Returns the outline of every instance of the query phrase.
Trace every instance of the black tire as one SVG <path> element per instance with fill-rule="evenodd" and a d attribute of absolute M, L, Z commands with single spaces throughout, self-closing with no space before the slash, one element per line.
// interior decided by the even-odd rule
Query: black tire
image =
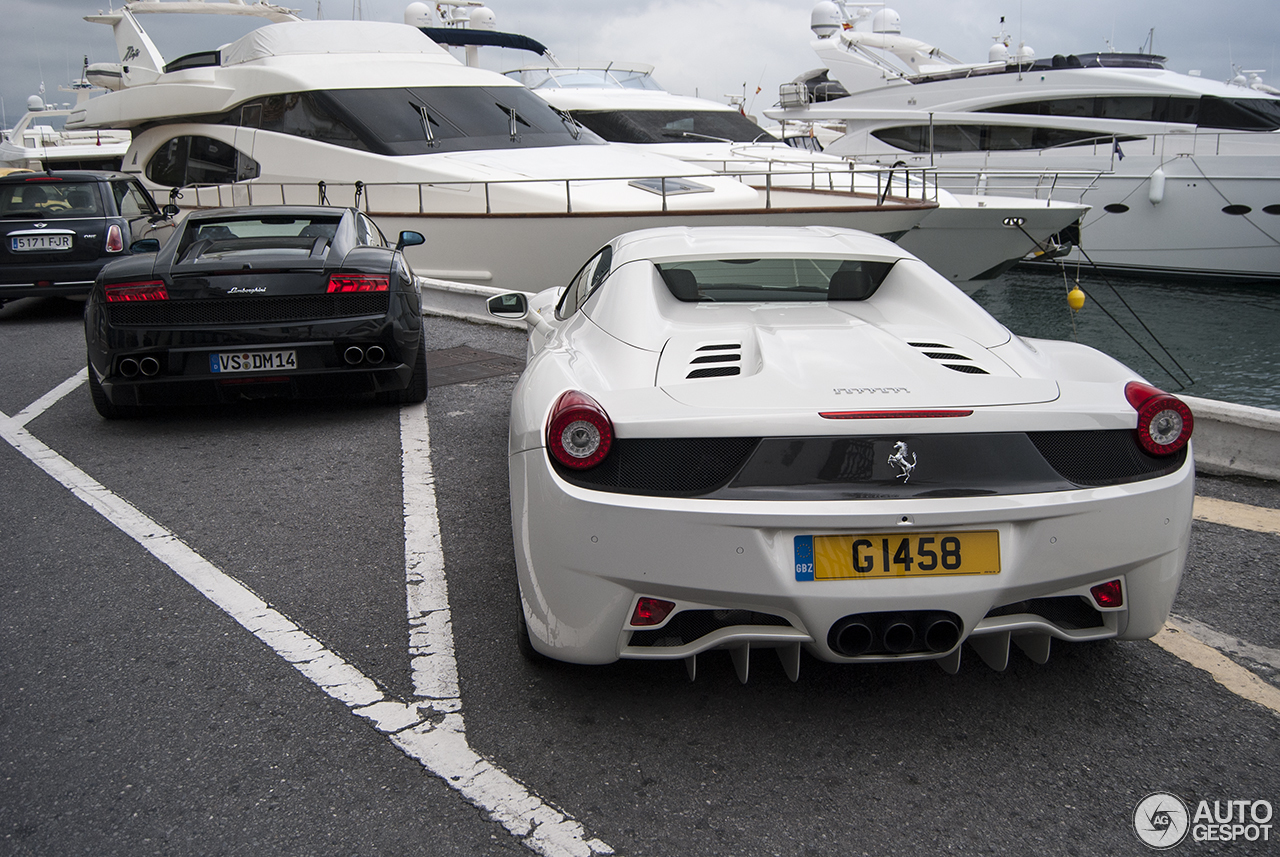
<path fill-rule="evenodd" d="M 103 418 L 110 420 L 135 418 L 139 415 L 140 409 L 136 406 L 116 405 L 111 403 L 102 387 L 95 370 L 90 362 L 88 366 L 88 384 L 92 401 L 95 408 Z"/>
<path fill-rule="evenodd" d="M 416 404 L 426 401 L 428 394 L 428 375 L 425 336 L 425 332 L 421 332 L 413 370 L 408 386 L 400 390 L 385 391 L 379 395 L 379 399 L 382 403 L 391 405 L 410 404 Z"/>
<path fill-rule="evenodd" d="M 519 652 L 523 659 L 531 663 L 545 664 L 549 660 L 546 656 L 536 650 L 532 644 L 526 619 L 521 605 L 517 601 L 517 609 L 516 644 Z"/>

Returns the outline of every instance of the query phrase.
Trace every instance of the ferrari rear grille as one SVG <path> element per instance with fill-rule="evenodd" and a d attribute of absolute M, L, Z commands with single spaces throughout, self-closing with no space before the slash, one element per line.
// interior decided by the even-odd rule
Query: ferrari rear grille
<path fill-rule="evenodd" d="M 1063 629 L 1072 630 L 1103 627 L 1104 623 L 1101 613 L 1081 596 L 1060 596 L 1033 599 L 1001 606 L 993 609 L 986 616 L 993 617 L 1021 614 L 1029 614 L 1038 616 Z"/>
<path fill-rule="evenodd" d="M 633 631 L 629 645 L 637 647 L 675 647 L 685 645 L 722 628 L 738 626 L 769 626 L 792 627 L 790 621 L 775 615 L 745 610 L 685 610 L 677 614 L 661 629 Z"/>
<path fill-rule="evenodd" d="M 1171 456 L 1159 457 L 1148 455 L 1140 446 L 1133 430 L 1032 432 L 1028 435 L 1035 447 L 1051 466 L 1063 477 L 1079 485 L 1098 486 L 1116 484 L 1161 476 L 1177 471 L 1185 463 L 1186 447 Z"/>
<path fill-rule="evenodd" d="M 699 347 L 690 361 L 691 370 L 685 378 L 689 379 L 735 376 L 741 373 L 740 363 L 742 359 L 742 343 L 729 343 L 713 344 Z"/>
<path fill-rule="evenodd" d="M 729 437 L 731 438 L 616 439 L 609 454 L 599 466 L 585 471 L 565 469 L 552 459 L 553 465 L 562 478 L 578 486 L 613 492 L 658 495 L 697 495 L 707 493 L 727 483 L 738 471 L 761 440 L 754 437 Z"/>
<path fill-rule="evenodd" d="M 973 363 L 971 358 L 944 344 L 931 342 L 907 342 L 911 346 L 921 350 L 922 354 L 954 371 L 969 374 L 990 374 L 985 370 Z"/>
<path fill-rule="evenodd" d="M 146 301 L 110 304 L 107 308 L 110 324 L 133 326 L 171 326 L 225 324 L 260 324 L 362 316 L 386 315 L 389 305 L 389 293 L 383 292 L 296 295 L 231 299 Z"/>

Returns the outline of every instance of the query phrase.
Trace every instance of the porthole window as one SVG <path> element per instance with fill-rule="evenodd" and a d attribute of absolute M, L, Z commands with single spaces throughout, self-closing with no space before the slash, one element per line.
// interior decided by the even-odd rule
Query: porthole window
<path fill-rule="evenodd" d="M 1280 204 L 1274 204 L 1266 206 L 1262 209 L 1264 213 L 1271 215 L 1280 215 Z"/>
<path fill-rule="evenodd" d="M 1122 203 L 1112 203 L 1104 206 L 1104 211 L 1115 214 L 1120 214 L 1128 212 L 1130 210 L 1128 206 Z"/>
<path fill-rule="evenodd" d="M 1223 207 L 1222 211 L 1227 214 L 1240 216 L 1249 214 L 1252 210 L 1250 206 L 1239 204 L 1234 204 Z"/>
<path fill-rule="evenodd" d="M 146 169 L 147 177 L 158 184 L 175 187 L 203 184 L 226 184 L 258 177 L 260 170 L 258 163 L 227 142 L 203 136 L 181 136 L 170 139 L 149 158 Z"/>

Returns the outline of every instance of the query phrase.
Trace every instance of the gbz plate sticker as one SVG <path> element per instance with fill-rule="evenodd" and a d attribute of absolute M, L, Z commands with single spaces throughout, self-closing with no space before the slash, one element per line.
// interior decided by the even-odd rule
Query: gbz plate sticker
<path fill-rule="evenodd" d="M 795 576 L 796 581 L 813 581 L 815 570 L 813 537 L 810 535 L 794 536 Z"/>

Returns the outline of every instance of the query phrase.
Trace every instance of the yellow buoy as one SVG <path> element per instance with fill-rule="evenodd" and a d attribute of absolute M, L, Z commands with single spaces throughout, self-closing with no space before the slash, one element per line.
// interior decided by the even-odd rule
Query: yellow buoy
<path fill-rule="evenodd" d="M 1077 311 L 1081 309 L 1085 302 L 1085 293 L 1077 286 L 1069 291 L 1067 295 L 1067 301 L 1071 309 Z"/>

